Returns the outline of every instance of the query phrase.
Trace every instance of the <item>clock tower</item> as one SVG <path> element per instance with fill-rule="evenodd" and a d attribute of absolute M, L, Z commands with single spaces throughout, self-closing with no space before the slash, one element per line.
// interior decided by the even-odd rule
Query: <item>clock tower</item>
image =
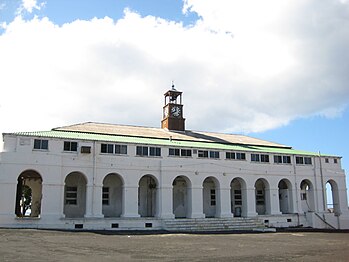
<path fill-rule="evenodd" d="M 183 117 L 182 93 L 182 92 L 176 90 L 173 84 L 172 85 L 172 89 L 168 91 L 164 94 L 165 102 L 165 104 L 163 108 L 163 118 L 161 122 L 161 126 L 162 128 L 166 128 L 170 130 L 185 131 L 185 120 Z"/>

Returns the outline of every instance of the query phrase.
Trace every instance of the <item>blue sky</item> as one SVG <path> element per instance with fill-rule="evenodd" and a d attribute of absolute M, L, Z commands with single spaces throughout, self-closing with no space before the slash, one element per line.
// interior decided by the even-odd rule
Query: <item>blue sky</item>
<path fill-rule="evenodd" d="M 184 92 L 184 110 L 188 129 L 247 134 L 256 137 L 289 145 L 299 149 L 343 156 L 342 165 L 349 173 L 349 72 L 349 4 L 347 0 L 266 1 L 184 0 L 141 1 L 115 0 L 50 0 L 44 1 L 26 0 L 22 1 L 0 0 L 0 85 L 2 94 L 0 98 L 0 132 L 47 129 L 58 126 L 87 121 L 91 121 L 148 126 L 159 126 L 163 99 L 162 95 L 174 80 L 178 89 Z"/>

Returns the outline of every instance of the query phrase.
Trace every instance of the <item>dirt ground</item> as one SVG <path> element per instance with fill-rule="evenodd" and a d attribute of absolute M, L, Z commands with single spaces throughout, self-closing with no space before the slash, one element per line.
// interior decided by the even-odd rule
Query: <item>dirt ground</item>
<path fill-rule="evenodd" d="M 349 261 L 349 233 L 298 232 L 243 234 L 151 234 L 147 235 L 133 234 L 115 234 L 88 232 L 73 232 L 21 229 L 0 229 L 0 261 L 100 261 L 227 261 Z"/>

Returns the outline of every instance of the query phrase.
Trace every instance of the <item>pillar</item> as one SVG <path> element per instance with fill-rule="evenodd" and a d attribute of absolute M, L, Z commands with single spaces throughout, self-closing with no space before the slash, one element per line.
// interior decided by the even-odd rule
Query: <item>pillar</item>
<path fill-rule="evenodd" d="M 188 212 L 189 218 L 204 218 L 205 216 L 203 212 L 203 187 L 201 186 L 197 186 L 199 187 L 189 187 L 188 202 L 192 204 L 188 206 Z"/>
<path fill-rule="evenodd" d="M 122 209 L 122 212 L 121 217 L 128 218 L 136 217 L 140 217 L 139 213 L 138 212 L 138 185 L 136 186 L 125 186 L 124 184 L 123 189 Z"/>
<path fill-rule="evenodd" d="M 255 187 L 251 188 L 242 189 L 242 191 L 245 191 L 246 200 L 247 205 L 246 210 L 247 211 L 246 214 L 247 217 L 254 217 L 258 215 L 256 211 L 256 202 Z"/>
<path fill-rule="evenodd" d="M 279 189 L 277 188 L 271 188 L 269 189 L 265 189 L 266 199 L 266 213 L 269 214 L 273 215 L 277 215 L 281 214 L 280 210 L 279 195 Z"/>
<path fill-rule="evenodd" d="M 218 204 L 216 212 L 216 217 L 225 218 L 230 218 L 232 217 L 231 208 L 231 203 L 230 192 L 231 188 L 229 187 L 230 188 L 225 188 L 215 189 L 217 190 Z"/>
<path fill-rule="evenodd" d="M 171 185 L 166 185 L 159 188 L 158 187 L 157 202 L 157 208 L 156 217 L 163 218 L 173 218 L 175 217 L 173 213 L 173 186 Z"/>

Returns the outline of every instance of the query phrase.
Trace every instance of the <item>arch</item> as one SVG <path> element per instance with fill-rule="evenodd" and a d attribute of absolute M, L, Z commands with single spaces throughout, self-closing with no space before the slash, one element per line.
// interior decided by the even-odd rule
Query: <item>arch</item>
<path fill-rule="evenodd" d="M 120 217 L 122 213 L 123 191 L 123 181 L 122 177 L 118 174 L 114 173 L 110 173 L 105 176 L 103 180 L 102 197 L 102 214 L 106 217 Z"/>
<path fill-rule="evenodd" d="M 307 179 L 305 179 L 301 181 L 300 186 L 300 191 L 301 207 L 303 212 L 312 212 L 315 210 L 314 199 L 314 190 L 313 185 L 311 181 Z"/>
<path fill-rule="evenodd" d="M 328 211 L 333 212 L 337 215 L 338 215 L 342 212 L 339 211 L 341 210 L 339 198 L 338 184 L 334 181 L 335 180 L 330 179 L 326 182 L 326 207 Z"/>
<path fill-rule="evenodd" d="M 287 214 L 292 213 L 293 209 L 293 203 L 292 186 L 291 182 L 287 179 L 283 178 L 285 179 L 281 179 L 278 184 L 279 202 L 279 211 L 283 214 Z"/>
<path fill-rule="evenodd" d="M 140 216 L 143 217 L 154 217 L 157 212 L 157 207 L 158 183 L 157 179 L 152 175 L 145 175 L 139 180 L 138 195 L 138 211 Z"/>
<path fill-rule="evenodd" d="M 84 217 L 86 210 L 86 192 L 87 180 L 85 175 L 79 172 L 72 172 L 67 175 L 65 179 L 64 198 L 64 213 L 67 218 L 79 218 Z"/>
<path fill-rule="evenodd" d="M 172 197 L 173 205 L 173 213 L 175 216 L 175 218 L 185 218 L 189 217 L 188 211 L 191 210 L 191 204 L 189 200 L 191 199 L 190 190 L 191 186 L 191 182 L 189 178 L 185 176 L 177 176 L 173 181 L 172 185 L 173 187 L 173 199 Z"/>
<path fill-rule="evenodd" d="M 219 187 L 219 183 L 217 179 L 213 177 L 207 177 L 203 182 L 203 211 L 205 215 L 205 217 L 216 217 L 217 207 L 220 203 L 218 203 L 218 199 L 219 199 L 217 195 Z"/>
<path fill-rule="evenodd" d="M 260 178 L 256 180 L 255 185 L 256 208 L 256 211 L 258 215 L 264 215 L 270 213 L 270 203 L 269 188 L 269 184 L 267 180 L 263 178 Z"/>
<path fill-rule="evenodd" d="M 247 200 L 246 183 L 242 178 L 238 177 L 232 180 L 230 184 L 231 192 L 231 213 L 233 213 L 235 218 L 236 217 L 246 216 L 247 210 Z"/>
<path fill-rule="evenodd" d="M 16 216 L 21 217 L 39 217 L 41 212 L 42 188 L 42 178 L 40 174 L 36 171 L 32 170 L 26 170 L 21 173 L 18 177 L 17 182 L 16 201 L 15 208 L 15 212 Z"/>

